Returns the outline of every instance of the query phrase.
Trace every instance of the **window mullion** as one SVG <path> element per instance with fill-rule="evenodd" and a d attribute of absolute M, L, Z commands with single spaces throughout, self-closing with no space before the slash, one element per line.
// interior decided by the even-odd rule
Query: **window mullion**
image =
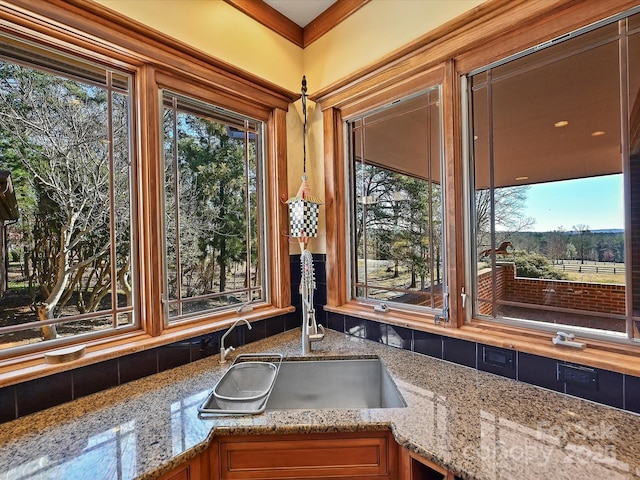
<path fill-rule="evenodd" d="M 633 295 L 634 291 L 633 278 L 633 260 L 633 236 L 631 192 L 631 161 L 630 157 L 631 149 L 630 141 L 629 68 L 627 23 L 628 19 L 620 19 L 618 23 L 619 38 L 618 43 L 619 47 L 620 81 L 620 96 L 621 146 L 623 179 L 624 226 L 625 262 L 626 267 L 625 272 L 626 295 L 625 300 L 626 324 L 625 323 L 627 338 L 634 339 L 633 304 Z"/>
<path fill-rule="evenodd" d="M 116 285 L 117 277 L 116 244 L 116 236 L 115 217 L 116 213 L 115 186 L 115 175 L 114 170 L 115 166 L 114 153 L 113 122 L 113 107 L 112 76 L 110 71 L 106 71 L 107 114 L 107 144 L 109 164 L 109 207 L 110 213 L 109 220 L 109 224 L 111 239 L 109 251 L 111 256 L 111 296 L 112 318 L 112 328 L 118 327 L 118 290 Z"/>
<path fill-rule="evenodd" d="M 178 311 L 178 315 L 182 315 L 182 283 L 181 260 L 181 252 L 179 215 L 180 209 L 179 173 L 178 134 L 178 100 L 174 97 L 172 100 L 172 118 L 173 140 L 172 158 L 173 164 L 173 178 L 174 200 L 174 208 L 175 254 L 176 290 L 177 305 Z"/>
<path fill-rule="evenodd" d="M 245 275 L 247 280 L 245 285 L 248 289 L 246 302 L 250 303 L 253 296 L 253 286 L 254 286 L 251 275 L 251 265 L 252 261 L 251 254 L 251 243 L 252 241 L 251 228 L 250 181 L 249 146 L 249 129 L 248 120 L 245 119 L 244 124 L 244 171 L 245 187 L 244 191 L 245 201 L 245 216 L 246 220 L 245 225 L 245 237 L 246 241 L 245 252 L 246 258 Z"/>

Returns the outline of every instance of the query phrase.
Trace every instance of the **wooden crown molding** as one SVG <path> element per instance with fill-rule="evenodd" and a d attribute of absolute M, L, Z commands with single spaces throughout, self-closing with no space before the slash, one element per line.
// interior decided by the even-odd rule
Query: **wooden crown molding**
<path fill-rule="evenodd" d="M 38 32 L 68 41 L 72 38 L 75 44 L 83 46 L 90 45 L 102 51 L 108 44 L 109 59 L 116 50 L 130 62 L 135 58 L 160 67 L 169 67 L 212 82 L 229 96 L 241 96 L 248 101 L 259 104 L 266 110 L 280 108 L 286 111 L 289 104 L 299 98 L 299 93 L 293 92 L 228 63 L 121 14 L 91 0 L 48 0 L 44 2 L 34 2 L 30 0 L 2 0 L 0 4 L 0 20 L 4 21 L 3 29 L 10 30 L 7 25 L 14 24 L 33 33 Z"/>
<path fill-rule="evenodd" d="M 303 28 L 303 47 L 307 46 L 325 34 L 337 25 L 368 3 L 371 0 L 338 0 Z"/>
<path fill-rule="evenodd" d="M 300 47 L 305 48 L 370 1 L 371 0 L 338 0 L 326 10 L 303 28 L 261 0 L 223 0 L 263 25 Z"/>
<path fill-rule="evenodd" d="M 303 29 L 291 20 L 261 0 L 224 0 L 224 1 L 242 12 L 300 47 L 304 48 L 303 35 Z"/>

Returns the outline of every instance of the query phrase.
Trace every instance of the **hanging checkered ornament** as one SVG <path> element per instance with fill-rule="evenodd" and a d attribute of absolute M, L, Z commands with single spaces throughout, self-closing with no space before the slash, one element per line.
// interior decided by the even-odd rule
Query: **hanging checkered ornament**
<path fill-rule="evenodd" d="M 303 133 L 303 172 L 302 181 L 296 196 L 289 198 L 286 202 L 289 206 L 290 228 L 290 236 L 298 239 L 300 245 L 301 251 L 305 250 L 308 239 L 317 236 L 318 224 L 319 206 L 323 203 L 315 197 L 312 193 L 307 180 L 306 171 L 306 134 L 307 126 L 306 103 L 306 79 L 303 75 L 302 84 L 302 107 L 304 120 Z"/>
<path fill-rule="evenodd" d="M 317 237 L 319 208 L 322 203 L 311 192 L 306 175 L 303 175 L 302 182 L 296 195 L 287 200 L 289 207 L 290 229 L 290 236 L 299 238 L 299 242 L 306 244 L 309 238 Z M 304 251 L 304 246 L 300 248 Z"/>

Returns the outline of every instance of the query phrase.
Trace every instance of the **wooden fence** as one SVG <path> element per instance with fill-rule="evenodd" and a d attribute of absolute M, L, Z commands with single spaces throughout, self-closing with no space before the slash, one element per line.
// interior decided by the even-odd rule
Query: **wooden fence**
<path fill-rule="evenodd" d="M 582 273 L 589 274 L 602 274 L 625 275 L 625 266 L 620 264 L 588 264 L 572 263 L 566 264 L 554 264 L 554 269 L 561 271 Z"/>

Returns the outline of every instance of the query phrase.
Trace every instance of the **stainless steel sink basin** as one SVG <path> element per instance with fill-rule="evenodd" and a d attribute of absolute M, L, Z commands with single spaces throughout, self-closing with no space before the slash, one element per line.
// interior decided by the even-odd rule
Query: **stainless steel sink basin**
<path fill-rule="evenodd" d="M 351 408 L 391 408 L 406 407 L 406 404 L 382 361 L 377 358 L 361 359 L 283 361 L 274 386 L 266 406 L 266 410 L 296 409 Z"/>

